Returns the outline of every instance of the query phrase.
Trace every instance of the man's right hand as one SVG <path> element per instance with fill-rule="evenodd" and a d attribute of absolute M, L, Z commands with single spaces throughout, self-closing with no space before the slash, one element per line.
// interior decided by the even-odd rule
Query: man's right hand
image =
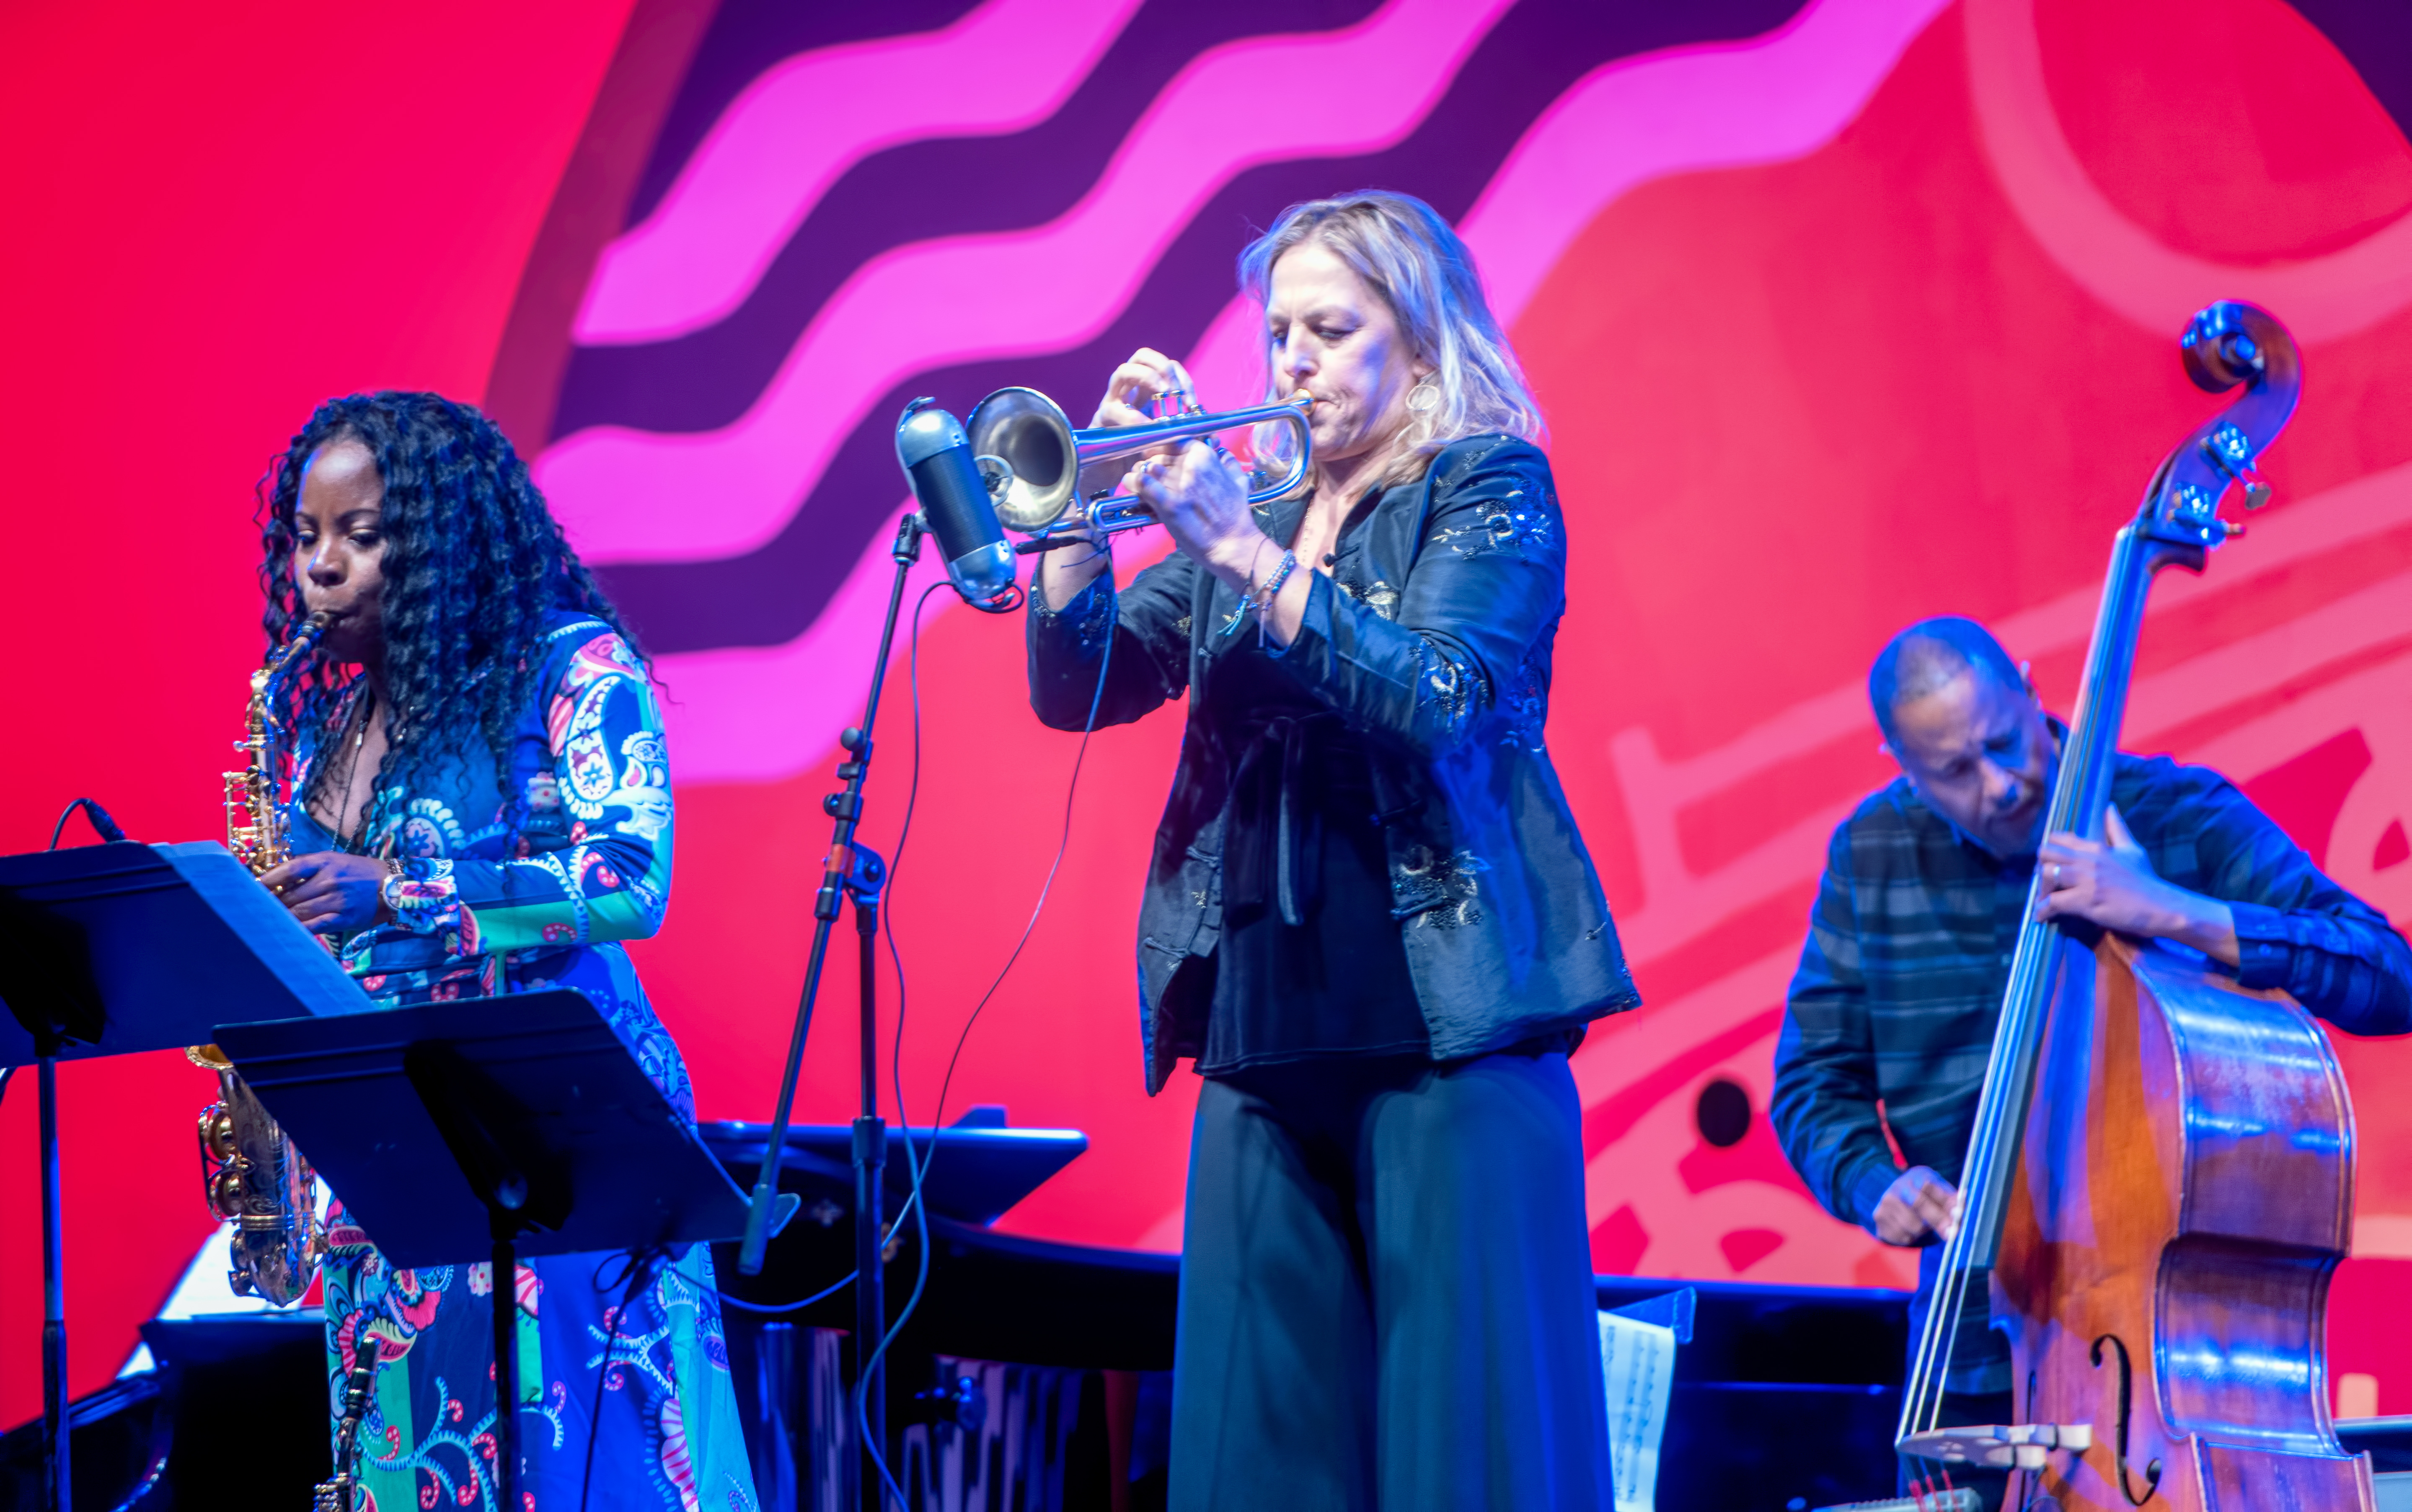
<path fill-rule="evenodd" d="M 1890 1185 L 1873 1214 L 1873 1226 L 1877 1237 L 1887 1244 L 1905 1247 L 1919 1246 L 1940 1240 L 1949 1240 L 1956 1229 L 1961 1211 L 1961 1198 L 1954 1187 L 1933 1169 L 1919 1165 L 1905 1171 Z"/>

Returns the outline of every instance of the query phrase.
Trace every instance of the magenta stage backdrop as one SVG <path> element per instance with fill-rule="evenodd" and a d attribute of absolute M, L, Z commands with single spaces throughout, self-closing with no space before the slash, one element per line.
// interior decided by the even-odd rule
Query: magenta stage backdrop
<path fill-rule="evenodd" d="M 495 412 L 659 663 L 682 804 L 676 906 L 637 959 L 714 1117 L 766 1117 L 802 965 L 836 733 L 860 709 L 903 490 L 890 438 L 903 402 L 1031 384 L 1083 415 L 1113 363 L 1141 344 L 1182 355 L 1216 407 L 1254 401 L 1263 378 L 1231 258 L 1288 201 L 1372 183 L 1422 195 L 1460 225 L 1545 404 L 1575 556 L 1550 738 L 1648 999 L 1576 1055 L 1598 1269 L 1710 1279 L 1902 1285 L 1911 1261 L 1816 1209 L 1763 1123 L 1772 1044 L 1827 831 L 1887 771 L 1860 687 L 1867 659 L 1902 622 L 1950 610 L 1988 619 L 2066 708 L 2109 545 L 2161 453 L 2212 406 L 2181 377 L 2174 339 L 2194 308 L 2221 296 L 2264 303 L 2302 339 L 2308 375 L 2301 418 L 2269 460 L 2281 500 L 2201 578 L 2167 584 L 2151 617 L 2126 741 L 2231 772 L 2349 888 L 2412 917 L 2412 401 L 2402 354 L 2412 332 L 2412 21 L 2385 0 L 900 0 L 877 7 L 699 0 L 487 10 L 434 4 L 391 21 L 264 13 L 214 29 L 129 0 L 115 10 L 0 21 L 0 111 L 28 156 L 7 168 L 11 317 L 31 334 L 6 419 L 27 470 L 1 568 L 13 646 L 7 848 L 37 845 L 65 799 L 91 790 L 151 839 L 211 834 L 215 774 L 257 646 L 248 486 L 319 396 L 385 384 L 438 387 Z M 1130 978 L 1139 882 L 1178 740 L 1177 712 L 1094 737 L 1066 819 L 1078 739 L 1036 728 L 1022 695 L 1021 630 L 937 595 L 919 626 L 919 723 L 893 674 L 868 840 L 892 851 L 919 745 L 919 804 L 890 904 L 904 964 L 904 1112 L 926 1123 L 959 1038 L 1030 919 L 1068 821 L 1068 844 L 1029 945 L 964 1041 L 947 1102 L 1089 1131 L 1094 1148 L 1001 1226 L 1071 1240 L 1177 1249 L 1192 1083 L 1144 1097 Z M 201 1075 L 160 1057 L 68 1073 L 78 1388 L 104 1378 L 207 1229 L 184 1141 Z M 2412 1340 L 2379 1299 L 2412 1273 L 2412 1117 L 2396 1045 L 2342 1043 L 2363 1134 L 2361 1208 L 2331 1338 L 2343 1410 L 2412 1412 Z M 30 1094 L 17 1094 L 0 1154 L 0 1417 L 34 1410 Z M 837 962 L 802 1081 L 808 1117 L 850 1112 L 855 981 Z M 1755 1113 L 1739 1143 L 1705 1140 L 1695 1111 L 1714 1080 L 1738 1084 Z"/>

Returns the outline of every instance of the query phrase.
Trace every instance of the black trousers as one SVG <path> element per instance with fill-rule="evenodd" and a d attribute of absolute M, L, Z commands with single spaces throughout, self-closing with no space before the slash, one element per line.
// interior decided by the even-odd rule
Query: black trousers
<path fill-rule="evenodd" d="M 1584 1212 L 1579 1102 L 1564 1054 L 1507 1052 L 1438 1066 L 1424 1058 L 1316 1059 L 1205 1081 L 1197 1111 L 1188 1189 L 1173 1388 L 1169 1502 L 1175 1512 L 1201 1508 L 1608 1510 L 1612 1490 L 1600 1354 Z"/>

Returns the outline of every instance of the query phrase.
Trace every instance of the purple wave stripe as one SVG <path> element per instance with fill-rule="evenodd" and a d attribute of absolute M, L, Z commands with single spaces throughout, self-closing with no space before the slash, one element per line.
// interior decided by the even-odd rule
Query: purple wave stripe
<path fill-rule="evenodd" d="M 1270 374 L 1266 359 L 1268 337 L 1261 309 L 1244 295 L 1235 296 L 1211 321 L 1191 352 L 1182 359 L 1200 403 L 1213 412 L 1251 407 L 1263 403 Z"/>
<path fill-rule="evenodd" d="M 1394 0 L 1365 22 L 1332 33 L 1248 39 L 1202 53 L 1150 106 L 1089 194 L 1056 222 L 1023 232 L 942 239 L 897 249 L 863 265 L 816 316 L 762 396 L 742 419 L 717 432 L 669 436 L 600 426 L 564 438 L 538 458 L 537 479 L 591 562 L 710 560 L 755 550 L 775 536 L 867 406 L 911 374 L 951 363 L 1077 346 L 1106 328 L 1197 210 L 1227 180 L 1258 162 L 1378 151 L 1405 136 L 1442 95 L 1462 62 L 1510 0 Z M 1383 91 L 1303 91 L 1276 111 L 1259 104 L 1264 79 L 1381 78 Z"/>
<path fill-rule="evenodd" d="M 1858 115 L 1909 44 L 1951 0 L 1816 0 L 1791 22 L 1760 39 L 1674 49 L 1604 65 L 1570 89 L 1535 122 L 1459 227 L 1477 257 L 1493 307 L 1504 325 L 1515 321 L 1574 239 L 1610 203 L 1640 183 L 1680 173 L 1778 162 L 1805 155 L 1831 142 Z"/>
<path fill-rule="evenodd" d="M 1586 75 L 1543 112 L 1510 152 L 1460 225 L 1501 324 L 1513 324 L 1568 245 L 1608 205 L 1640 184 L 1678 173 L 1775 162 L 1803 155 L 1830 142 L 1859 112 L 1908 45 L 1952 0 L 1814 0 L 1791 22 L 1747 42 L 1688 45 L 1618 60 Z M 1244 298 L 1235 298 L 1216 316 L 1184 362 L 1209 408 L 1227 409 L 1261 403 L 1266 376 L 1257 312 Z"/>
<path fill-rule="evenodd" d="M 1462 224 L 1503 322 L 1519 317 L 1555 259 L 1610 201 L 1643 183 L 1675 173 L 1796 158 L 1830 140 L 1856 115 L 1913 37 L 1949 0 L 1819 0 L 1792 22 L 1750 44 L 1672 49 L 1603 66 L 1565 93 L 1522 139 Z M 820 761 L 861 701 L 886 573 L 891 521 L 810 629 L 784 646 L 678 653 L 660 659 L 678 701 L 668 712 L 681 775 L 690 781 L 764 781 L 783 778 Z M 1206 404 L 1223 409 L 1255 402 L 1264 381 L 1257 311 L 1236 298 L 1220 312 L 1184 360 Z M 1153 530 L 1117 568 L 1125 574 L 1164 550 Z M 944 593 L 932 601 L 933 617 L 953 604 Z"/>
<path fill-rule="evenodd" d="M 834 747 L 838 731 L 860 720 L 893 567 L 890 550 L 898 522 L 914 502 L 908 498 L 897 505 L 810 629 L 787 645 L 675 653 L 655 658 L 655 669 L 667 691 L 663 709 L 669 753 L 679 778 L 685 783 L 778 782 L 819 764 Z M 1170 542 L 1160 529 L 1150 528 L 1118 539 L 1114 570 L 1125 585 L 1141 568 L 1168 553 Z M 906 614 L 926 586 L 944 581 L 944 566 L 936 550 L 927 548 L 907 577 Z M 920 618 L 924 631 L 943 614 L 961 609 L 951 590 L 932 595 Z M 1017 621 L 993 620 L 991 632 L 1019 639 L 1023 632 Z M 909 623 L 900 624 L 896 657 L 902 661 Z"/>
<path fill-rule="evenodd" d="M 1058 110 L 1137 10 L 1141 0 L 991 0 L 940 31 L 826 48 L 794 57 L 767 71 L 732 102 L 683 169 L 653 214 L 605 248 L 574 326 L 575 339 L 587 345 L 667 340 L 724 319 L 740 307 L 825 190 L 857 161 L 897 143 L 934 137 L 1003 134 L 1027 128 Z"/>
<path fill-rule="evenodd" d="M 592 426 L 616 424 L 651 432 L 703 433 L 732 424 L 759 398 L 817 310 L 868 260 L 895 248 L 942 238 L 1024 229 L 1055 220 L 1086 195 L 1155 97 L 1194 59 L 1213 47 L 1253 37 L 1331 30 L 1365 20 L 1382 0 L 1222 0 L 1213 8 L 1156 0 L 1141 7 L 1055 111 L 1025 129 L 994 134 L 932 137 L 890 146 L 850 166 L 827 187 L 728 317 L 668 341 L 573 346 L 549 442 Z M 757 51 L 755 69 L 709 94 L 714 103 L 680 140 L 657 148 L 663 178 L 656 201 L 729 105 L 762 69 L 813 50 L 873 37 L 849 37 Z M 1561 71 L 1516 112 L 1512 125 L 1485 148 L 1481 178 L 1561 89 L 1607 57 L 1604 52 Z M 1580 0 L 1522 0 L 1451 83 L 1453 100 L 1502 33 Z M 950 23 L 973 7 L 963 0 L 946 0 L 947 15 L 886 29 L 892 34 L 930 32 Z M 1802 0 L 1776 0 L 1785 14 L 1718 37 L 1756 36 L 1795 11 Z M 792 0 L 722 0 L 727 17 Z M 1718 8 L 1769 5 L 1770 0 L 1699 0 Z M 886 0 L 890 7 L 931 10 L 934 0 Z M 1451 108 L 1445 100 L 1418 130 L 1422 135 Z M 818 581 L 810 595 L 815 606 L 835 584 Z M 1207 209 L 1211 217 L 1231 191 L 1228 185 Z M 865 530 L 873 521 L 858 508 L 855 523 Z M 1144 291 L 1121 318 L 1148 303 Z M 721 72 L 743 71 L 730 55 Z"/>
<path fill-rule="evenodd" d="M 662 705 L 668 749 L 680 780 L 691 783 L 777 781 L 821 763 L 842 728 L 858 721 L 869 686 L 871 664 L 894 565 L 890 552 L 898 521 L 913 503 L 908 497 L 893 510 L 809 630 L 786 645 L 670 654 L 655 658 L 655 671 L 666 691 Z M 925 586 L 945 580 L 940 554 L 927 548 L 908 578 L 907 612 Z M 949 590 L 933 595 L 922 620 L 924 627 L 958 600 Z M 999 633 L 1019 634 L 1019 626 L 998 625 Z M 908 628 L 900 624 L 898 655 Z"/>

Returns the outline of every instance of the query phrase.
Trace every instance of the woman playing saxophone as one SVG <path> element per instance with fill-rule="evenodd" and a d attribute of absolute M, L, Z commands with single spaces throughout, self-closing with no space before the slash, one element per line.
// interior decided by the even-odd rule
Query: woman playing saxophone
<path fill-rule="evenodd" d="M 286 681 L 276 716 L 295 741 L 294 797 L 286 813 L 292 857 L 262 876 L 301 923 L 325 934 L 366 991 L 388 1006 L 567 985 L 589 996 L 683 1115 L 693 1118 L 693 1096 L 678 1049 L 658 1022 L 619 942 L 653 933 L 669 884 L 671 803 L 661 725 L 645 661 L 562 535 L 507 438 L 478 411 L 432 394 L 380 392 L 328 402 L 314 414 L 272 475 L 263 532 L 267 631 L 277 643 L 305 616 L 326 616 L 318 647 Z M 382 1506 L 493 1504 L 492 1304 L 518 1308 L 524 1411 L 550 1420 L 522 1427 L 521 1485 L 541 1505 L 640 1509 L 753 1504 L 706 1245 L 653 1264 L 597 1255 L 539 1258 L 499 1279 L 479 1265 L 396 1271 L 341 1210 L 330 1211 L 325 1296 L 331 1404 L 365 1350 L 384 1360 L 362 1431 L 358 1482 Z"/>

